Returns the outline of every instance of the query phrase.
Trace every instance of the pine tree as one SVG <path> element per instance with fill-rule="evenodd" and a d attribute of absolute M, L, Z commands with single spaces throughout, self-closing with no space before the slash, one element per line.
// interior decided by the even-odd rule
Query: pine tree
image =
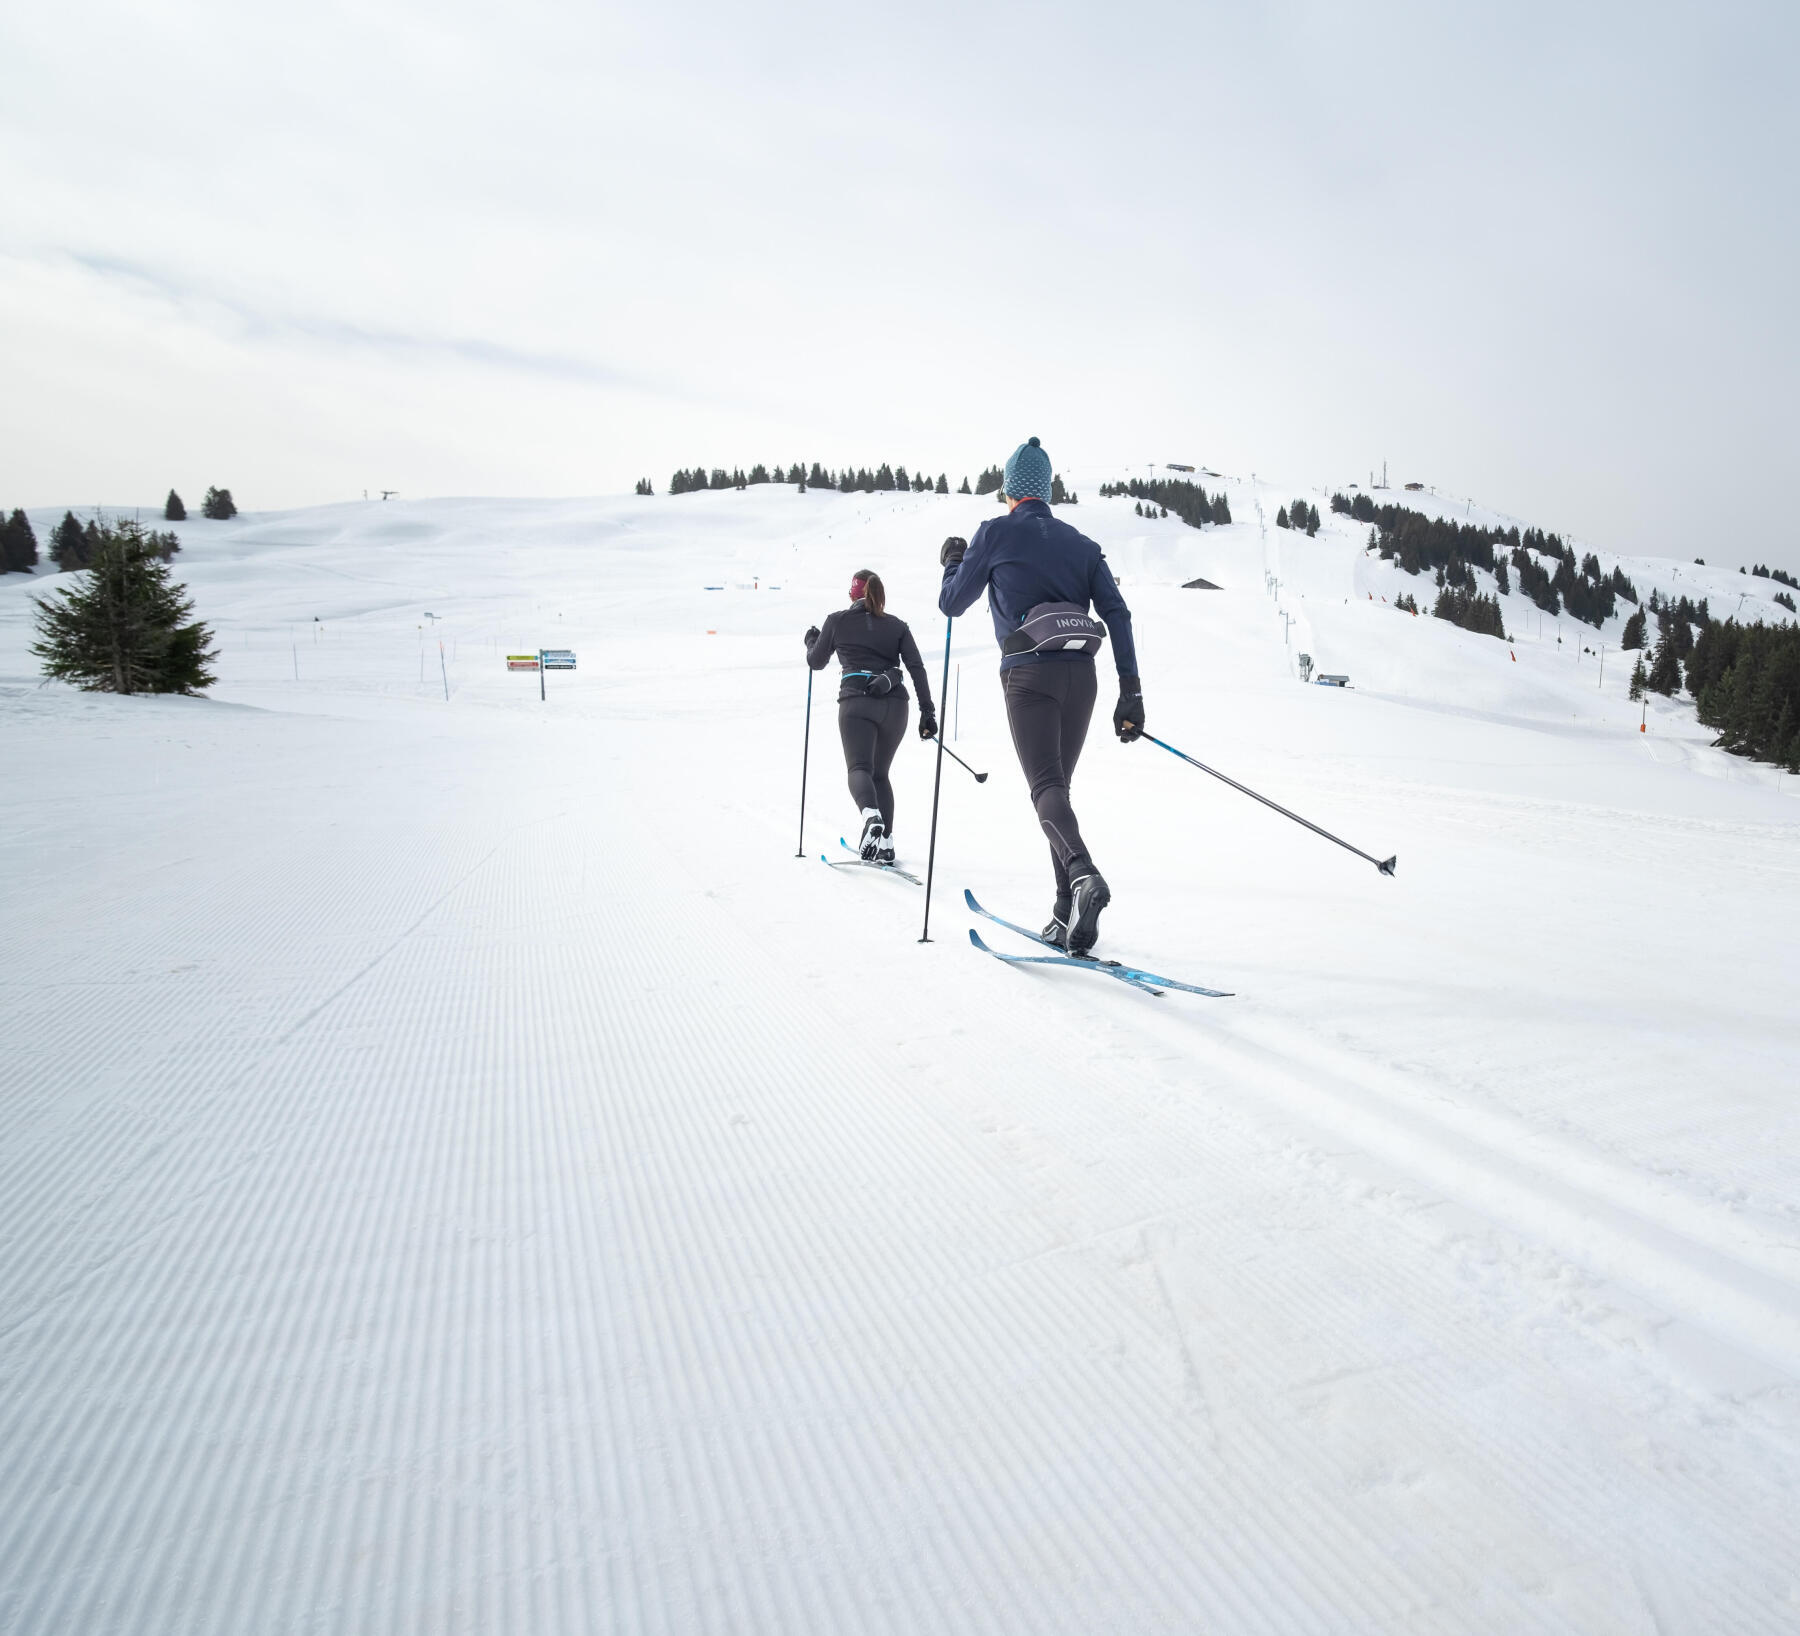
<path fill-rule="evenodd" d="M 1649 689 L 1666 697 L 1671 696 L 1682 686 L 1678 652 L 1672 634 L 1663 637 L 1658 643 L 1647 683 Z"/>
<path fill-rule="evenodd" d="M 967 495 L 971 493 L 970 484 L 966 475 L 958 492 L 963 495 Z"/>
<path fill-rule="evenodd" d="M 651 481 L 648 477 L 637 480 L 634 490 L 635 494 L 641 496 L 653 495 L 655 491 Z"/>
<path fill-rule="evenodd" d="M 1643 608 L 1638 608 L 1626 620 L 1621 639 L 1621 647 L 1625 650 L 1641 650 L 1645 644 L 1647 621 Z"/>
<path fill-rule="evenodd" d="M 213 487 L 209 487 L 203 501 L 202 513 L 205 518 L 212 520 L 228 520 L 237 514 L 237 509 L 230 490 Z"/>
<path fill-rule="evenodd" d="M 950 492 L 948 487 L 946 474 L 940 473 L 936 483 L 934 492 L 941 495 L 946 495 Z M 967 492 L 967 483 L 965 479 L 963 492 Z"/>
<path fill-rule="evenodd" d="M 1316 506 L 1309 506 L 1307 511 L 1306 532 L 1309 537 L 1315 537 L 1321 525 L 1321 518 Z"/>
<path fill-rule="evenodd" d="M 88 689 L 124 693 L 196 692 L 212 684 L 211 632 L 203 623 L 190 620 L 192 604 L 135 521 L 121 521 L 99 531 L 89 578 L 78 587 L 62 589 L 39 603 L 33 653 L 44 661 L 45 674 Z"/>
<path fill-rule="evenodd" d="M 766 484 L 769 480 L 768 469 L 760 463 L 756 463 L 750 470 L 747 481 L 749 485 L 755 485 Z"/>
<path fill-rule="evenodd" d="M 1494 571 L 1498 593 L 1503 595 L 1510 594 L 1510 583 L 1507 565 L 1504 558 L 1496 558 Z"/>
<path fill-rule="evenodd" d="M 89 565 L 89 554 L 82 526 L 71 511 L 53 528 L 50 538 L 49 558 L 63 572 L 83 569 Z"/>
<path fill-rule="evenodd" d="M 873 490 L 881 492 L 892 492 L 895 487 L 895 475 L 892 468 L 883 462 L 873 476 Z"/>
<path fill-rule="evenodd" d="M 26 514 L 22 509 L 14 509 L 0 534 L 0 572 L 30 572 L 38 563 L 38 547 L 36 537 Z"/>
<path fill-rule="evenodd" d="M 1629 697 L 1634 702 L 1643 699 L 1647 685 L 1647 676 L 1640 651 L 1635 661 L 1630 680 Z"/>
<path fill-rule="evenodd" d="M 185 507 L 177 491 L 171 488 L 165 502 L 164 519 L 168 521 L 181 521 L 186 520 L 186 512 Z"/>
<path fill-rule="evenodd" d="M 1290 523 L 1288 510 L 1285 505 L 1277 508 L 1276 527 L 1283 529 L 1290 529 Z"/>
<path fill-rule="evenodd" d="M 903 465 L 899 465 L 894 468 L 893 478 L 895 489 L 903 491 L 908 491 L 914 486 L 907 470 Z"/>

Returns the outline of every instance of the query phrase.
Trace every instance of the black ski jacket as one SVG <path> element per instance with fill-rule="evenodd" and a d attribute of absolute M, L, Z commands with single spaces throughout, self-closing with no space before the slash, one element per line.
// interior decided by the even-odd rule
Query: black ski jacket
<path fill-rule="evenodd" d="M 839 700 L 862 696 L 865 690 L 860 672 L 888 673 L 895 685 L 889 697 L 907 698 L 899 670 L 902 662 L 912 678 L 923 712 L 932 711 L 931 694 L 919 650 L 906 622 L 891 614 L 871 615 L 863 598 L 826 616 L 816 641 L 808 649 L 807 660 L 813 670 L 822 670 L 836 654 L 846 677 L 840 688 Z"/>
<path fill-rule="evenodd" d="M 1004 654 L 1004 643 L 1035 604 L 1067 601 L 1085 610 L 1091 605 L 1108 627 L 1116 667 L 1121 678 L 1138 676 L 1131 616 L 1099 546 L 1054 515 L 1046 502 L 1031 498 L 1006 514 L 982 521 L 960 562 L 944 568 L 939 611 L 952 616 L 965 612 L 986 589 L 997 642 L 1002 646 L 1002 672 L 1029 664 L 1089 661 L 1089 655 L 1063 652 Z"/>

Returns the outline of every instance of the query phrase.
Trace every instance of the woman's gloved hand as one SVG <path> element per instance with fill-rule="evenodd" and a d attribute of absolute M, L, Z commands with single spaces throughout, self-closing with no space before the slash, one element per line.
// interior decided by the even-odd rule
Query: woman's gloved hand
<path fill-rule="evenodd" d="M 803 638 L 805 645 L 809 648 L 816 643 L 820 635 L 819 627 L 811 626 L 805 633 Z"/>
<path fill-rule="evenodd" d="M 921 740 L 932 740 L 938 732 L 938 723 L 934 712 L 927 707 L 921 711 L 918 726 L 918 732 Z"/>
<path fill-rule="evenodd" d="M 1114 729 L 1122 743 L 1130 743 L 1142 736 L 1144 724 L 1143 702 L 1139 680 L 1135 677 L 1121 677 L 1120 694 L 1113 718 Z"/>

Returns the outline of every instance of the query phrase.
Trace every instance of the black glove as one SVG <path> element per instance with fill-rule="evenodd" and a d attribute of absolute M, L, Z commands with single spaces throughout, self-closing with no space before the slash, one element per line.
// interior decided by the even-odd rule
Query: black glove
<path fill-rule="evenodd" d="M 918 726 L 918 733 L 922 740 L 931 740 L 936 736 L 938 729 L 938 723 L 935 714 L 930 707 L 926 707 L 921 710 Z"/>
<path fill-rule="evenodd" d="M 1142 736 L 1144 724 L 1143 702 L 1139 680 L 1135 677 L 1121 677 L 1120 694 L 1113 718 L 1114 729 L 1122 743 L 1129 743 Z"/>
<path fill-rule="evenodd" d="M 816 643 L 820 635 L 819 627 L 813 625 L 805 632 L 803 640 L 808 648 Z"/>
<path fill-rule="evenodd" d="M 946 539 L 940 551 L 940 566 L 949 567 L 960 564 L 967 550 L 967 540 L 954 536 Z"/>

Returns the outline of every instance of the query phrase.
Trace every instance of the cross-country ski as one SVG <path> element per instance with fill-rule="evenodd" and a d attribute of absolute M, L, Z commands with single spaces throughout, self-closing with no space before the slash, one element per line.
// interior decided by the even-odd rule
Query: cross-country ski
<path fill-rule="evenodd" d="M 1157 975 L 1113 960 L 1101 960 L 1091 956 L 1075 956 L 1060 952 L 1045 956 L 1021 956 L 994 950 L 971 927 L 970 940 L 974 947 L 999 959 L 1015 964 L 1064 965 L 1077 966 L 1119 979 L 1157 994 L 1172 988 L 1212 998 L 1232 997 L 1229 992 L 1203 987 Z M 968 888 L 963 893 L 966 906 L 972 911 L 1041 946 L 1059 950 L 1059 945 L 1047 937 L 1005 919 L 984 908 Z"/>
<path fill-rule="evenodd" d="M 834 868 L 864 868 L 891 875 L 919 886 L 924 884 L 920 878 L 897 864 L 879 859 L 866 859 L 856 856 L 846 859 L 833 859 L 821 853 L 821 861 Z M 840 837 L 840 847 L 849 851 L 855 851 L 845 839 Z"/>

